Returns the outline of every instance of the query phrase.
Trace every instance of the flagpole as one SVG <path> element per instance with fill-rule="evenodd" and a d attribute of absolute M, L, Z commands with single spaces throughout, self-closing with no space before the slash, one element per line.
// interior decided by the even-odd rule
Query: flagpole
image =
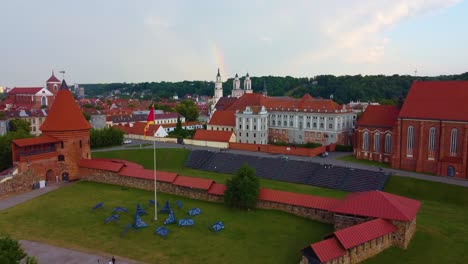
<path fill-rule="evenodd" d="M 157 218 L 157 188 L 156 163 L 156 139 L 154 134 L 153 137 L 153 147 L 154 165 L 153 169 L 154 173 L 154 201 L 155 201 L 154 205 L 155 209 L 155 214 L 154 219 L 156 222 Z"/>

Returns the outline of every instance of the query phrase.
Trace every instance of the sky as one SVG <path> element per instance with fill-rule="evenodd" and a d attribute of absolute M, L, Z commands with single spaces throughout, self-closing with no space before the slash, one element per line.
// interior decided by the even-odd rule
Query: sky
<path fill-rule="evenodd" d="M 247 72 L 252 76 L 280 76 L 311 77 L 322 74 L 346 75 L 403 74 L 432 76 L 446 74 L 458 74 L 468 71 L 468 35 L 466 29 L 468 22 L 468 0 L 330 0 L 326 1 L 300 0 L 289 1 L 265 0 L 212 1 L 102 0 L 63 1 L 57 0 L 0 0 L 0 86 L 43 86 L 53 71 L 66 70 L 65 79 L 70 83 L 92 83 L 203 80 L 214 80 L 219 66 L 224 80 L 238 74 L 243 77 Z"/>

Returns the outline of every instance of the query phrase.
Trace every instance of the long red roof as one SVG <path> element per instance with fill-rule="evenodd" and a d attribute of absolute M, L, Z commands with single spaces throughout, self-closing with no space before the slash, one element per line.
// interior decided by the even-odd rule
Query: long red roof
<path fill-rule="evenodd" d="M 209 125 L 226 126 L 235 127 L 235 113 L 237 112 L 233 111 L 221 110 L 216 110 L 209 122 Z"/>
<path fill-rule="evenodd" d="M 420 119 L 441 120 L 468 121 L 468 106 L 467 102 L 468 94 L 468 81 L 415 81 L 409 91 L 399 115 L 400 118 L 411 118 Z"/>
<path fill-rule="evenodd" d="M 316 254 L 319 259 L 321 263 L 326 262 L 345 255 L 346 251 L 343 247 L 335 237 L 333 237 L 328 239 L 317 242 L 310 245 L 310 246 Z"/>
<path fill-rule="evenodd" d="M 37 137 L 21 139 L 12 140 L 12 142 L 16 145 L 20 147 L 45 144 L 53 143 L 57 143 L 62 141 L 58 139 L 50 136 L 44 135 L 40 135 L 42 136 Z"/>
<path fill-rule="evenodd" d="M 208 190 L 214 182 L 213 180 L 198 178 L 189 177 L 183 176 L 178 176 L 173 183 L 174 185 L 192 188 L 206 190 Z"/>
<path fill-rule="evenodd" d="M 336 199 L 297 193 L 268 189 L 260 189 L 259 196 L 258 198 L 261 200 L 275 202 L 300 206 L 310 208 L 314 208 L 326 210 L 331 210 L 340 200 Z"/>
<path fill-rule="evenodd" d="M 14 88 L 7 93 L 10 95 L 23 94 L 34 95 L 39 92 L 42 88 L 43 87 L 16 87 Z"/>
<path fill-rule="evenodd" d="M 66 85 L 65 81 L 63 81 L 62 85 L 50 110 L 48 113 L 48 116 L 40 128 L 40 130 L 44 132 L 53 131 L 67 131 L 84 130 L 88 130 L 92 128 L 88 122 L 83 115 L 81 110 L 78 106 L 73 97 L 73 96 Z"/>
<path fill-rule="evenodd" d="M 54 72 L 52 72 L 52 74 L 50 78 L 45 82 L 49 83 L 60 83 L 60 81 L 54 74 Z"/>
<path fill-rule="evenodd" d="M 375 219 L 373 220 L 356 225 L 343 229 L 334 232 L 335 237 L 337 238 L 340 243 L 345 249 L 349 249 L 364 243 L 385 235 L 393 232 L 398 229 L 392 224 L 382 219 Z"/>
<path fill-rule="evenodd" d="M 79 165 L 81 167 L 93 169 L 97 169 L 114 172 L 119 172 L 122 168 L 124 165 L 121 163 L 114 162 L 110 161 L 99 160 L 87 159 L 84 159 L 80 160 Z"/>
<path fill-rule="evenodd" d="M 365 192 L 358 192 L 349 194 L 331 210 L 338 213 L 387 219 L 391 220 L 410 221 L 414 219 L 419 209 L 420 205 L 419 201 L 396 195 L 380 191 L 369 191 Z"/>
<path fill-rule="evenodd" d="M 361 116 L 358 120 L 356 126 L 374 127 L 391 128 L 394 126 L 399 114 L 399 110 L 396 106 L 378 105 L 369 105 Z"/>

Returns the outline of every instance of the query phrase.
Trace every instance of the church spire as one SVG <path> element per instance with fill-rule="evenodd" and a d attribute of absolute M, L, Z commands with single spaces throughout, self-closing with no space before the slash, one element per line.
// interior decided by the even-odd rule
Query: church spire
<path fill-rule="evenodd" d="M 220 72 L 219 66 L 218 68 L 217 77 L 221 77 Z"/>

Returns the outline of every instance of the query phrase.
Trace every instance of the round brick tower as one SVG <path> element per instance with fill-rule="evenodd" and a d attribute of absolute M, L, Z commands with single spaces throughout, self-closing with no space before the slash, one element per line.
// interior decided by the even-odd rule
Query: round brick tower
<path fill-rule="evenodd" d="M 79 175 L 79 169 L 78 164 L 81 159 L 89 159 L 91 154 L 90 151 L 90 140 L 89 131 L 92 127 L 84 117 L 64 79 L 56 96 L 55 101 L 51 108 L 45 121 L 40 128 L 43 134 L 56 138 L 62 141 L 57 149 L 59 155 L 57 171 L 59 175 L 70 180 L 78 179 Z"/>

